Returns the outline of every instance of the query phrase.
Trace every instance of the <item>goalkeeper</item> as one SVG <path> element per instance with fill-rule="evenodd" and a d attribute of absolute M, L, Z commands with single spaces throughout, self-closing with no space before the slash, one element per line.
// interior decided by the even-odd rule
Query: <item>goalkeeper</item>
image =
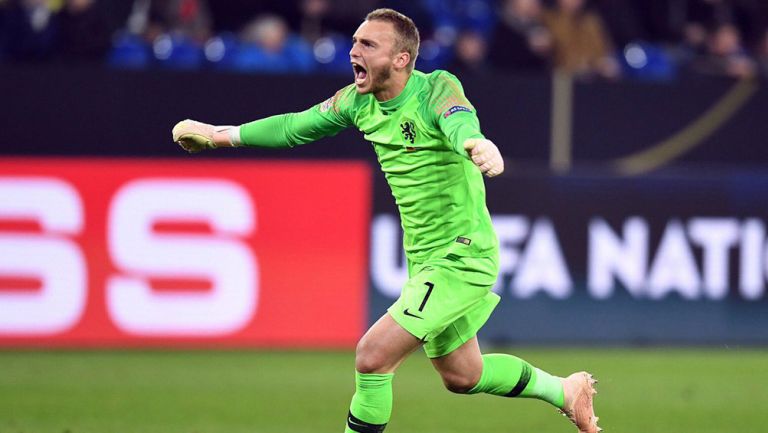
<path fill-rule="evenodd" d="M 451 392 L 471 394 L 485 393 L 508 397 L 529 397 L 546 401 L 561 410 L 583 433 L 599 432 L 593 409 L 594 379 L 586 372 L 577 372 L 565 378 L 555 377 L 510 354 L 481 354 L 476 335 L 500 299 L 491 290 L 498 275 L 498 243 L 485 202 L 483 174 L 491 178 L 502 173 L 505 165 L 496 145 L 482 135 L 474 108 L 467 99 L 457 78 L 443 70 L 427 74 L 413 70 L 419 47 L 419 32 L 410 18 L 388 8 L 372 11 L 354 34 L 350 56 L 355 82 L 337 92 L 334 96 L 306 111 L 274 116 L 238 126 L 214 126 L 190 120 L 181 121 L 173 128 L 173 139 L 189 152 L 218 147 L 259 146 L 276 148 L 297 146 L 336 134 L 347 127 L 357 127 L 374 148 L 400 211 L 409 276 L 400 297 L 360 340 L 356 350 L 356 390 L 349 409 L 345 433 L 381 433 L 390 419 L 392 404 L 392 382 L 395 370 L 409 354 L 421 346 Z"/>

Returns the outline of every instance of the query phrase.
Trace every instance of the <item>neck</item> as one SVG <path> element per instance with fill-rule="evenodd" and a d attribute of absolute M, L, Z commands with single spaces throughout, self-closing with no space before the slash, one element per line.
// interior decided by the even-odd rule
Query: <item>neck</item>
<path fill-rule="evenodd" d="M 374 92 L 374 97 L 381 102 L 390 100 L 400 95 L 405 87 L 411 74 L 410 72 L 404 72 L 402 73 L 393 73 L 389 79 L 385 83 L 381 90 Z"/>

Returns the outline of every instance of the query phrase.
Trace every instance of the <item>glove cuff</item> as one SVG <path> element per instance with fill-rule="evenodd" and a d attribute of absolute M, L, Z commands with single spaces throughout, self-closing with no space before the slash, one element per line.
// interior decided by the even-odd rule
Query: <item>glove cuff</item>
<path fill-rule="evenodd" d="M 239 127 L 229 126 L 214 126 L 213 131 L 212 142 L 214 147 L 228 146 L 233 147 L 239 147 L 241 143 Z"/>
<path fill-rule="evenodd" d="M 228 131 L 230 142 L 233 147 L 238 147 L 242 146 L 242 142 L 240 134 L 240 128 L 241 127 L 238 126 L 234 127 L 230 127 Z"/>

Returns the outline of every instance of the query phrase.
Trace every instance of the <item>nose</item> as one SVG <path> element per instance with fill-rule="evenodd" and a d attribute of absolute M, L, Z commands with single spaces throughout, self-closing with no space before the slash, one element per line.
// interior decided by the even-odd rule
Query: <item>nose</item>
<path fill-rule="evenodd" d="M 349 56 L 352 58 L 359 57 L 359 49 L 357 43 L 353 43 L 352 47 L 349 52 Z"/>

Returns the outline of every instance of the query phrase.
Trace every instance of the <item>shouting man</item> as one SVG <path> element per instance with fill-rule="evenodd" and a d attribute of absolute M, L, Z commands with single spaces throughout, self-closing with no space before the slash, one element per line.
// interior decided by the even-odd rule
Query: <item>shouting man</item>
<path fill-rule="evenodd" d="M 333 97 L 305 111 L 274 116 L 237 126 L 215 126 L 190 120 L 181 121 L 173 128 L 173 139 L 190 153 L 210 148 L 246 146 L 291 147 L 311 142 L 355 125 L 374 148 L 400 211 L 409 276 L 400 297 L 360 340 L 356 350 L 356 390 L 349 409 L 345 433 L 382 433 L 391 417 L 393 377 L 397 368 L 409 354 L 421 346 L 451 392 L 470 394 L 485 393 L 508 397 L 529 397 L 546 401 L 561 410 L 584 433 L 600 432 L 593 409 L 594 379 L 584 371 L 562 378 L 553 376 L 510 354 L 481 354 L 476 335 L 500 300 L 491 290 L 498 276 L 498 243 L 486 205 L 483 174 L 491 178 L 504 172 L 504 162 L 496 145 L 482 135 L 475 110 L 455 76 L 442 70 L 427 74 L 414 70 L 419 46 L 419 33 L 411 19 L 391 9 L 379 9 L 370 13 L 354 34 L 350 58 L 355 82 L 337 92 Z"/>

